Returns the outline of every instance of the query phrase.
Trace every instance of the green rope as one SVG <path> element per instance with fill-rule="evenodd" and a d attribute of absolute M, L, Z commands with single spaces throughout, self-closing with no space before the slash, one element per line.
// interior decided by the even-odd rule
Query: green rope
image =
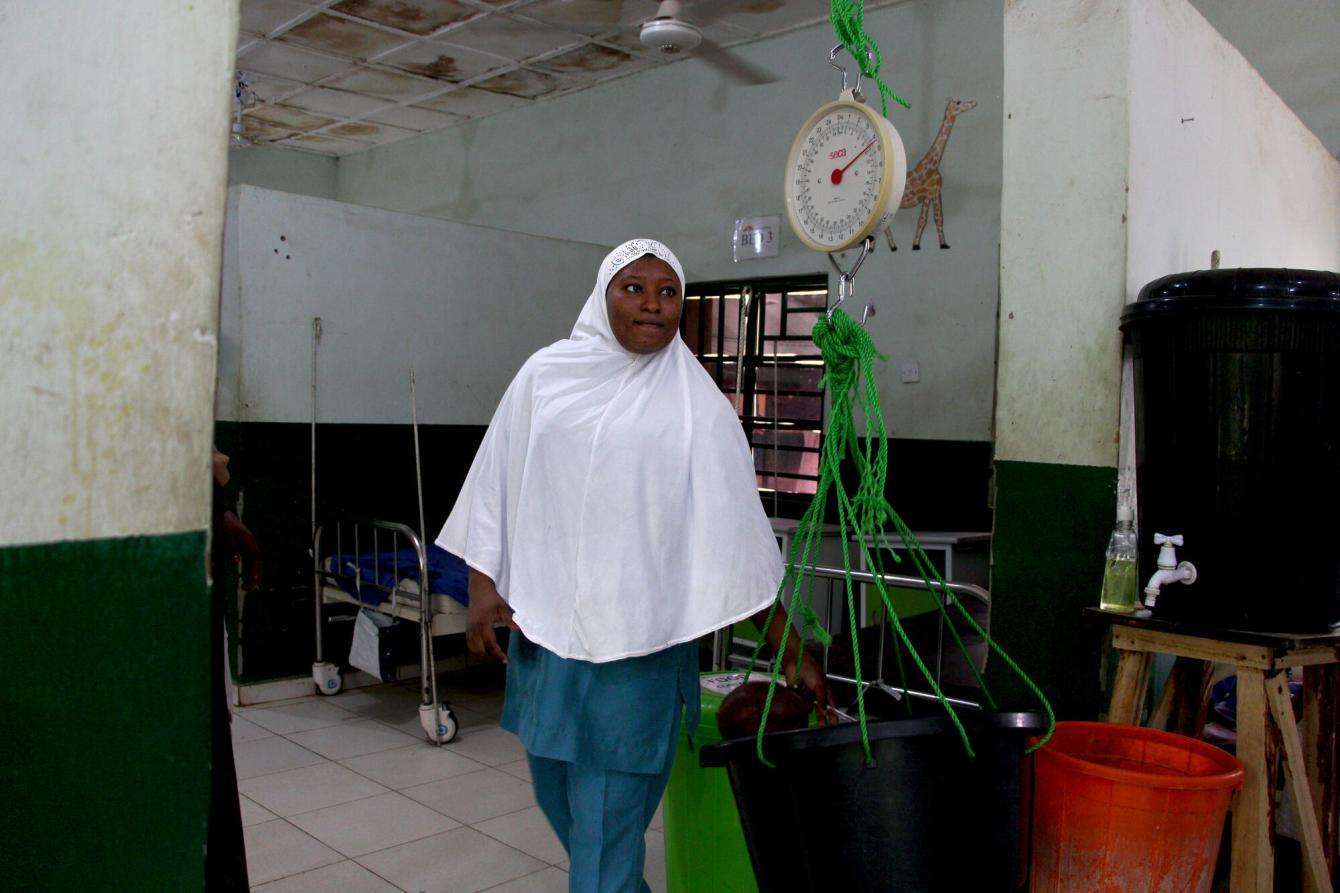
<path fill-rule="evenodd" d="M 840 309 L 815 324 L 812 335 L 826 365 L 823 384 L 830 401 L 829 427 L 820 452 L 820 475 L 815 494 L 802 517 L 791 545 L 786 572 L 766 619 L 765 630 L 770 628 L 778 606 L 787 597 L 789 615 L 802 618 L 801 644 L 810 636 L 827 646 L 832 640 L 812 609 L 813 576 L 810 572 L 824 522 L 824 511 L 831 494 L 836 502 L 848 620 L 851 636 L 858 719 L 867 764 L 873 764 L 862 680 L 859 635 L 850 543 L 856 541 L 867 566 L 875 571 L 873 583 L 892 629 L 902 688 L 908 688 L 902 660 L 904 650 L 953 723 L 969 756 L 974 754 L 965 726 L 936 679 L 910 641 L 885 586 L 881 552 L 889 546 L 885 528 L 891 523 L 909 553 L 920 577 L 936 596 L 937 606 L 958 650 L 964 655 L 990 709 L 997 704 L 968 654 L 947 607 L 951 606 L 1023 682 L 1040 703 L 1048 718 L 1048 730 L 1033 750 L 1050 740 L 1056 722 L 1052 708 L 1040 689 L 976 621 L 948 587 L 909 528 L 885 498 L 888 474 L 887 432 L 878 397 L 873 364 L 882 359 L 866 331 Z M 788 622 L 771 665 L 770 681 L 755 745 L 761 762 L 771 765 L 762 752 L 766 726 L 793 626 Z M 844 460 L 855 465 L 858 484 L 850 494 L 840 475 Z M 867 436 L 859 438 L 854 420 L 858 406 Z M 750 666 L 758 660 L 764 642 L 757 643 Z"/>
<path fill-rule="evenodd" d="M 831 0 L 830 21 L 839 40 L 857 63 L 863 76 L 872 80 L 877 84 L 880 93 L 882 114 L 888 117 L 888 102 L 890 98 L 905 108 L 911 109 L 910 103 L 891 91 L 880 75 L 882 64 L 882 54 L 877 44 L 866 32 L 864 26 L 864 0 Z"/>

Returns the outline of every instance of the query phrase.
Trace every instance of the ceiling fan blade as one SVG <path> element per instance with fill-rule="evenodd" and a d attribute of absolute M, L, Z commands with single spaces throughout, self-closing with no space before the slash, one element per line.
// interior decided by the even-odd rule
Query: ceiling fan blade
<path fill-rule="evenodd" d="M 777 82 L 779 78 L 771 72 L 744 60 L 740 57 L 725 50 L 713 41 L 704 39 L 693 53 L 732 80 L 745 85 L 753 86 Z"/>

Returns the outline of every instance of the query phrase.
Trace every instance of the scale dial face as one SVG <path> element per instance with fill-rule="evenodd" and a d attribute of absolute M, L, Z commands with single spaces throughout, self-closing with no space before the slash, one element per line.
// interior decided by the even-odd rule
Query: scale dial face
<path fill-rule="evenodd" d="M 795 233 L 810 249 L 826 252 L 842 251 L 854 246 L 873 233 L 900 202 L 906 178 L 906 154 L 896 130 L 882 115 L 847 97 L 817 109 L 796 136 L 788 160 L 785 192 L 788 217 Z"/>

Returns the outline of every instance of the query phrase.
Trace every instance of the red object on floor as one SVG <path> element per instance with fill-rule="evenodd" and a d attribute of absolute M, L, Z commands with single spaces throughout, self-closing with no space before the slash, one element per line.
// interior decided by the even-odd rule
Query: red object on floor
<path fill-rule="evenodd" d="M 1035 754 L 1032 856 L 1032 891 L 1209 891 L 1230 799 L 1243 780 L 1243 767 L 1236 758 L 1202 741 L 1162 731 L 1108 723 L 1059 722 L 1052 740 Z"/>

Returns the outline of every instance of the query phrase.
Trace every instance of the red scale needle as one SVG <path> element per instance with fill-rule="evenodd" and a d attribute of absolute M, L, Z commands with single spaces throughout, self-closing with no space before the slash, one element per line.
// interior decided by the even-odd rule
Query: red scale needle
<path fill-rule="evenodd" d="M 834 169 L 831 175 L 831 183 L 836 186 L 841 184 L 845 172 L 870 148 L 874 145 L 877 139 L 873 139 L 843 167 L 839 169 Z"/>

